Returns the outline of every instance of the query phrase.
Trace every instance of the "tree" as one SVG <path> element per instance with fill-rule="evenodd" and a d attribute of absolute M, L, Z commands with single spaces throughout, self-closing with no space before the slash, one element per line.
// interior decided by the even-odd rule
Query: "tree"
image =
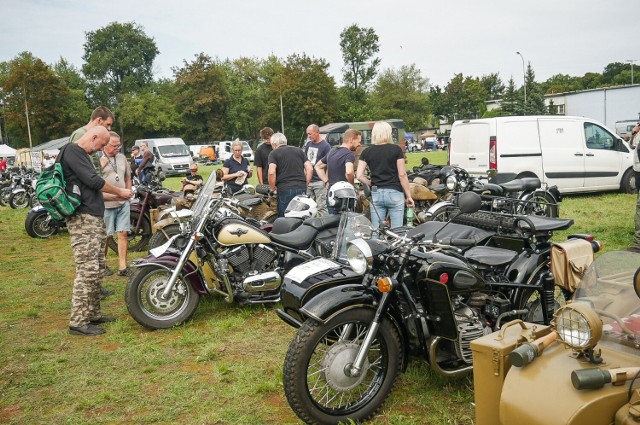
<path fill-rule="evenodd" d="M 630 65 L 619 62 L 614 62 L 608 64 L 604 69 L 602 76 L 602 83 L 606 85 L 611 85 L 617 75 L 621 73 L 626 67 L 630 69 Z"/>
<path fill-rule="evenodd" d="M 94 105 L 101 104 L 117 107 L 123 94 L 141 91 L 151 83 L 153 75 L 152 68 L 154 60 L 159 52 L 153 39 L 145 34 L 143 28 L 133 22 L 124 24 L 113 22 L 105 27 L 85 34 L 87 39 L 84 45 L 83 65 L 82 70 L 89 82 L 91 98 Z"/>
<path fill-rule="evenodd" d="M 523 107 L 522 109 L 523 102 L 519 92 L 516 87 L 512 76 L 508 82 L 508 83 L 501 101 L 499 111 L 500 109 L 500 115 L 504 116 L 523 115 Z"/>
<path fill-rule="evenodd" d="M 345 66 L 343 68 L 343 78 L 345 86 L 349 87 L 356 91 L 360 88 L 366 91 L 369 85 L 376 76 L 381 59 L 375 56 L 379 50 L 379 42 L 378 37 L 373 28 L 360 27 L 355 23 L 341 31 L 340 38 L 340 45 Z"/>
<path fill-rule="evenodd" d="M 566 74 L 555 74 L 546 81 L 539 86 L 544 94 L 560 93 L 579 90 L 582 88 L 582 82 L 580 77 L 573 77 Z"/>
<path fill-rule="evenodd" d="M 182 111 L 182 119 L 185 126 L 185 138 L 190 141 L 196 141 L 203 142 L 211 140 L 224 140 L 226 135 L 225 118 L 229 103 L 228 95 L 224 82 L 224 73 L 207 55 L 201 53 L 196 56 L 194 61 L 190 63 L 184 62 L 184 67 L 174 70 L 177 91 L 176 100 L 178 108 Z"/>
<path fill-rule="evenodd" d="M 87 103 L 85 95 L 87 91 L 88 86 L 86 81 L 77 69 L 64 58 L 60 58 L 58 62 L 53 65 L 53 70 L 63 83 L 69 90 L 69 95 L 64 101 L 59 119 L 62 127 L 66 133 L 70 134 L 76 129 L 86 122 L 92 111 Z"/>
<path fill-rule="evenodd" d="M 483 75 L 480 79 L 480 83 L 488 93 L 489 99 L 497 99 L 501 97 L 505 89 L 505 87 L 498 73 L 492 73 L 487 75 Z"/>
<path fill-rule="evenodd" d="M 524 107 L 524 115 L 545 115 L 548 111 L 547 107 L 545 104 L 543 94 L 539 84 L 535 82 L 535 74 L 529 62 L 527 67 L 527 71 L 525 75 L 525 79 L 527 98 Z"/>
<path fill-rule="evenodd" d="M 484 101 L 488 100 L 488 94 L 485 88 L 483 87 L 478 78 L 464 77 L 463 74 L 457 74 L 447 85 L 444 90 L 440 100 L 441 113 L 438 115 L 445 115 L 449 122 L 460 119 L 478 118 L 486 109 Z"/>
<path fill-rule="evenodd" d="M 4 110 L 6 114 L 7 130 L 11 140 L 16 141 L 13 147 L 22 147 L 29 146 L 29 132 L 31 135 L 31 146 L 69 134 L 61 123 L 60 118 L 65 102 L 69 95 L 69 90 L 48 65 L 28 52 L 23 52 L 10 62 L 4 77 L 2 86 Z M 26 114 L 28 108 L 28 121 Z"/>
<path fill-rule="evenodd" d="M 374 114 L 373 119 L 378 120 L 393 118 L 402 118 L 408 130 L 412 131 L 428 126 L 427 119 L 429 113 L 428 88 L 428 79 L 422 77 L 419 69 L 413 64 L 408 66 L 402 66 L 399 70 L 385 69 L 379 76 L 371 94 L 371 103 Z"/>

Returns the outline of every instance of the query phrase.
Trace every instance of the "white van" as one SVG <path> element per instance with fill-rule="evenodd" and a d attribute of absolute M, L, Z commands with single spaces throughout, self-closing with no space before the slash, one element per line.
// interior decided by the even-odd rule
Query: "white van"
<path fill-rule="evenodd" d="M 633 153 L 628 144 L 599 122 L 587 118 L 567 116 L 511 116 L 482 119 L 456 121 L 452 126 L 449 149 L 449 165 L 463 167 L 473 176 L 486 175 L 489 169 L 502 173 L 515 173 L 517 177 L 536 177 L 550 185 L 557 185 L 561 193 L 568 193 L 619 190 L 625 193 L 635 193 L 635 176 L 632 170 Z"/>
<path fill-rule="evenodd" d="M 232 146 L 233 141 L 222 141 L 217 143 L 217 152 L 218 158 L 222 161 L 229 159 L 232 155 Z M 243 146 L 242 156 L 248 159 L 248 161 L 253 162 L 254 160 L 254 153 L 251 147 L 247 141 L 241 141 Z"/>
<path fill-rule="evenodd" d="M 187 174 L 190 164 L 193 162 L 190 150 L 181 138 L 156 138 L 152 139 L 140 139 L 135 141 L 135 146 L 139 146 L 144 142 L 152 152 L 155 158 L 155 166 L 157 172 L 163 171 L 166 176 L 183 176 Z"/>

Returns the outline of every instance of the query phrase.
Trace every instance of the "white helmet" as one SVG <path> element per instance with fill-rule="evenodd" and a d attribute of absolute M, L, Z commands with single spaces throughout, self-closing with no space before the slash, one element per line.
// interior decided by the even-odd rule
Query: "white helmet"
<path fill-rule="evenodd" d="M 297 195 L 290 201 L 286 208 L 284 216 L 286 217 L 303 218 L 307 218 L 314 217 L 317 212 L 317 205 L 315 201 L 305 195 Z"/>
<path fill-rule="evenodd" d="M 327 201 L 328 205 L 332 206 L 336 212 L 348 210 L 354 208 L 357 197 L 356 191 L 352 185 L 347 182 L 342 181 L 334 184 L 330 187 L 327 196 Z"/>

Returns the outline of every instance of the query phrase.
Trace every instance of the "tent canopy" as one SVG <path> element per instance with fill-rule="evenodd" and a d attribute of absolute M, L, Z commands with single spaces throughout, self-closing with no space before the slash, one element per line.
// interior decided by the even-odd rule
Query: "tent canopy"
<path fill-rule="evenodd" d="M 424 132 L 426 133 L 422 133 L 420 136 L 421 139 L 428 138 L 432 138 L 436 137 L 436 134 L 431 132 Z"/>
<path fill-rule="evenodd" d="M 0 157 L 14 157 L 16 152 L 16 150 L 5 144 L 1 144 L 3 145 L 0 145 Z"/>
<path fill-rule="evenodd" d="M 37 152 L 37 151 L 54 150 L 59 149 L 68 143 L 69 137 L 65 137 L 63 138 L 57 139 L 49 141 L 33 147 L 30 151 Z"/>

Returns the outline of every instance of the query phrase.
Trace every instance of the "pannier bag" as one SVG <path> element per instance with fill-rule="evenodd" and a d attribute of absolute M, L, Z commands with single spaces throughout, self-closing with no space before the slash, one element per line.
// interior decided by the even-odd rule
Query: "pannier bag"
<path fill-rule="evenodd" d="M 41 172 L 36 185 L 36 195 L 40 203 L 50 214 L 54 220 L 59 220 L 72 215 L 81 203 L 79 196 L 67 192 L 66 187 L 66 182 L 64 178 L 62 166 L 60 162 L 66 145 L 60 151 L 55 163 Z"/>
<path fill-rule="evenodd" d="M 556 285 L 563 287 L 570 292 L 574 292 L 588 267 L 592 263 L 594 258 L 593 249 L 590 242 L 582 239 L 570 239 L 561 243 L 553 243 L 551 249 L 551 271 L 554 277 Z"/>

